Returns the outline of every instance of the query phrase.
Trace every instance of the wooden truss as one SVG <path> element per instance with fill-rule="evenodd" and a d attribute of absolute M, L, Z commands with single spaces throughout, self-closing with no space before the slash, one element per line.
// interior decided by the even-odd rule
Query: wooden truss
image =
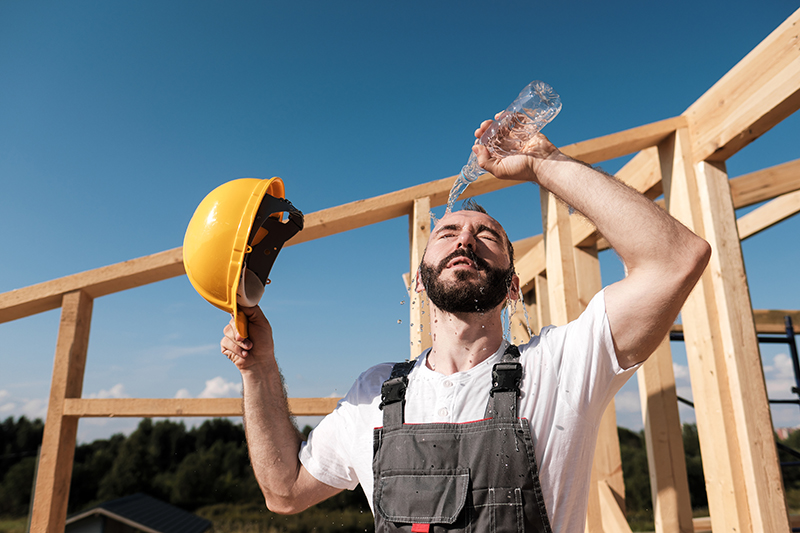
<path fill-rule="evenodd" d="M 800 108 L 800 9 L 791 16 L 680 116 L 563 147 L 563 152 L 591 164 L 635 153 L 617 177 L 654 200 L 662 196 L 664 207 L 713 246 L 711 264 L 681 311 L 711 518 L 692 522 L 669 341 L 665 341 L 638 373 L 657 532 L 684 532 L 706 529 L 747 533 L 786 531 L 790 530 L 756 333 L 782 329 L 781 317 L 788 312 L 800 325 L 800 311 L 753 311 L 745 276 L 740 241 L 800 211 L 800 159 L 729 180 L 724 163 L 729 157 Z M 178 248 L 0 294 L 0 323 L 61 307 L 62 311 L 32 518 L 32 531 L 63 532 L 78 420 L 83 417 L 241 416 L 240 399 L 85 399 L 81 397 L 93 299 L 184 274 Z M 608 245 L 586 221 L 570 215 L 564 206 L 546 193 L 541 195 L 544 233 L 515 243 L 526 308 L 534 329 L 547 324 L 562 324 L 576 317 L 600 286 L 598 252 Z M 412 275 L 430 231 L 429 209 L 445 204 L 454 176 L 306 215 L 305 229 L 289 246 L 402 216 L 409 216 Z M 587 532 L 626 532 L 624 487 L 613 403 L 603 417 L 593 470 Z M 289 405 L 294 415 L 322 415 L 334 409 L 335 398 L 292 398 Z M 466 191 L 472 197 L 516 184 L 483 176 Z M 413 358 L 430 340 L 418 328 L 412 328 Z M 769 200 L 737 221 L 734 209 Z M 411 323 L 420 324 L 425 304 L 421 302 L 411 308 Z M 527 330 L 517 316 L 513 321 L 517 338 L 526 338 Z"/>

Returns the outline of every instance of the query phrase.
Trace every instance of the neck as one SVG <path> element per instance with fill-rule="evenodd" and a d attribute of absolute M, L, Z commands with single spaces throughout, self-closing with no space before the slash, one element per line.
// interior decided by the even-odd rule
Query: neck
<path fill-rule="evenodd" d="M 458 372 L 469 370 L 486 360 L 498 350 L 503 340 L 502 313 L 502 305 L 484 313 L 473 313 L 453 314 L 443 312 L 431 303 L 431 327 L 432 347 L 427 358 L 428 366 L 437 372 L 448 375 Z"/>

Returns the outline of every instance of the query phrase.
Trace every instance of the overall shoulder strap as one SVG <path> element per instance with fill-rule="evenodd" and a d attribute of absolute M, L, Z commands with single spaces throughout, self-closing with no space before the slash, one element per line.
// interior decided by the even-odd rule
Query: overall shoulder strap
<path fill-rule="evenodd" d="M 492 373 L 492 386 L 485 413 L 485 418 L 517 418 L 517 400 L 520 394 L 520 385 L 522 377 L 522 367 L 519 362 L 520 354 L 518 347 L 512 344 L 508 346 L 500 362 L 494 365 Z"/>
<path fill-rule="evenodd" d="M 404 424 L 404 415 L 405 395 L 408 383 L 408 375 L 416 364 L 416 361 L 397 362 L 393 367 L 390 377 L 383 383 L 381 391 L 381 402 L 380 407 L 383 411 L 383 423 L 384 427 L 400 425 Z"/>

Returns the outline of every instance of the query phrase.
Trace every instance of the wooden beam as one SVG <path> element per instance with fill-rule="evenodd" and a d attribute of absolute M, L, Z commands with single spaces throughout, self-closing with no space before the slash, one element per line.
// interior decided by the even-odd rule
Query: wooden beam
<path fill-rule="evenodd" d="M 536 312 L 537 316 L 537 321 L 541 328 L 553 323 L 550 315 L 549 296 L 549 292 L 546 275 L 540 274 L 535 277 L 534 284 L 534 291 L 537 304 Z"/>
<path fill-rule="evenodd" d="M 703 533 L 712 531 L 710 517 L 698 517 L 693 519 L 694 532 L 697 533 L 703 532 Z M 796 528 L 800 528 L 800 515 L 790 515 L 790 525 L 793 530 Z"/>
<path fill-rule="evenodd" d="M 553 325 L 564 325 L 578 317 L 580 313 L 578 291 L 570 225 L 570 219 L 567 206 L 546 190 L 542 189 L 540 193 L 543 217 L 545 257 L 548 282 L 550 315 Z"/>
<path fill-rule="evenodd" d="M 589 164 L 593 164 L 638 152 L 647 148 L 655 146 L 678 128 L 686 125 L 686 117 L 678 116 L 626 130 L 617 133 L 579 142 L 559 148 L 564 154 Z"/>
<path fill-rule="evenodd" d="M 242 398 L 178 399 L 86 399 L 79 398 L 64 400 L 64 416 L 79 417 L 225 417 L 242 416 Z M 340 398 L 288 398 L 289 410 L 293 416 L 322 416 L 332 412 Z"/>
<path fill-rule="evenodd" d="M 420 198 L 429 197 L 432 208 L 443 205 L 447 202 L 450 190 L 457 176 L 455 175 L 386 194 L 337 206 L 305 215 L 305 229 L 288 242 L 287 246 L 324 237 L 376 223 L 411 214 L 413 209 L 413 201 Z M 685 117 L 679 116 L 593 139 L 565 146 L 562 151 L 572 157 L 588 163 L 594 163 L 608 158 L 626 155 L 653 146 L 685 122 Z M 526 182 L 499 180 L 490 174 L 484 174 L 467 188 L 460 198 L 464 199 L 499 190 Z M 649 155 L 644 156 L 631 166 L 631 175 L 640 176 L 645 180 L 651 177 L 651 173 L 641 172 L 641 166 L 645 166 L 652 157 L 652 150 Z"/>
<path fill-rule="evenodd" d="M 77 432 L 78 419 L 64 413 L 65 399 L 81 397 L 88 344 L 93 303 L 89 295 L 81 291 L 64 294 L 60 322 L 48 408 L 37 475 L 31 521 L 31 531 L 53 533 L 64 532 Z"/>
<path fill-rule="evenodd" d="M 545 253 L 545 245 L 544 240 L 541 240 L 521 257 L 515 260 L 515 268 L 520 280 L 520 287 L 523 293 L 533 289 L 536 276 L 544 272 L 546 268 Z M 537 302 L 541 302 L 537 294 Z"/>
<path fill-rule="evenodd" d="M 410 360 L 416 359 L 423 351 L 431 347 L 430 311 L 426 292 L 416 292 L 415 288 L 417 276 L 417 270 L 422 260 L 431 232 L 431 203 L 428 197 L 414 200 L 412 214 L 409 218 L 410 264 L 409 291 L 411 303 L 409 307 L 410 317 Z"/>
<path fill-rule="evenodd" d="M 800 48 L 797 44 L 800 20 L 799 8 L 683 113 L 688 118 L 692 134 L 692 151 L 693 163 L 705 160 L 724 161 L 795 111 L 800 108 Z"/>
<path fill-rule="evenodd" d="M 709 267 L 714 288 L 719 328 L 734 420 L 750 516 L 752 531 L 789 531 L 788 512 L 784 496 L 781 472 L 773 435 L 773 429 L 765 382 L 741 248 L 735 226 L 730 222 L 735 219 L 728 178 L 723 166 L 700 161 L 695 171 L 706 239 L 713 249 Z"/>
<path fill-rule="evenodd" d="M 666 338 L 637 372 L 643 419 L 656 533 L 668 533 L 673 532 L 688 533 L 692 531 L 692 512 L 682 436 L 682 428 L 679 416 L 672 357 L 668 338 Z"/>
<path fill-rule="evenodd" d="M 597 519 L 601 518 L 604 532 L 617 530 L 618 525 L 615 521 L 609 530 L 608 517 L 622 515 L 626 528 L 628 523 L 624 521 L 625 505 L 625 490 L 616 416 L 615 402 L 612 398 L 605 410 L 599 424 L 591 477 L 589 516 L 595 528 L 597 524 Z M 575 272 L 577 307 L 579 314 L 584 311 L 593 297 L 602 289 L 598 252 L 596 246 L 581 248 L 572 248 L 573 260 Z M 597 491 L 608 489 L 613 497 L 607 502 Z M 613 510 L 606 509 L 608 505 L 614 506 Z M 600 509 L 595 509 L 598 504 Z"/>
<path fill-rule="evenodd" d="M 632 531 L 628 523 L 623 510 L 617 505 L 614 492 L 608 483 L 604 482 L 598 484 L 602 523 L 602 529 L 603 533 L 631 533 Z"/>
<path fill-rule="evenodd" d="M 182 259 L 181 248 L 175 248 L 163 252 L 68 276 L 0 294 L 0 323 L 7 322 L 57 308 L 61 305 L 63 295 L 82 289 L 89 297 L 94 298 L 174 277 L 184 274 Z"/>
<path fill-rule="evenodd" d="M 510 317 L 511 327 L 511 342 L 518 345 L 529 342 L 533 335 L 538 334 L 542 327 L 537 321 L 537 305 L 534 290 L 527 293 L 521 293 L 521 299 L 514 303 L 513 312 Z"/>
<path fill-rule="evenodd" d="M 783 333 L 786 331 L 785 322 L 785 317 L 790 316 L 792 321 L 794 333 L 800 335 L 800 311 L 796 310 L 754 310 L 754 315 L 758 333 Z"/>
<path fill-rule="evenodd" d="M 685 345 L 691 376 L 691 381 L 710 513 L 715 531 L 751 532 L 748 504 L 744 490 L 737 490 L 745 484 L 734 425 L 735 421 L 730 404 L 730 394 L 719 331 L 713 284 L 710 271 L 706 269 L 698 283 L 688 297 L 681 312 L 685 335 Z M 682 129 L 659 146 L 659 156 L 667 210 L 677 219 L 701 237 L 705 236 L 704 221 L 701 211 L 697 183 L 691 161 L 691 148 L 688 130 Z"/>
<path fill-rule="evenodd" d="M 793 324 L 793 329 L 795 334 L 800 334 L 800 310 L 755 310 L 753 311 L 757 333 L 772 334 L 776 334 L 785 333 L 785 316 L 790 316 Z M 674 332 L 683 332 L 683 328 L 682 324 L 674 324 L 670 330 Z"/>
<path fill-rule="evenodd" d="M 772 226 L 783 220 L 792 216 L 800 211 L 800 190 L 798 190 L 778 197 L 741 217 L 737 220 L 738 236 L 741 241 Z"/>
<path fill-rule="evenodd" d="M 800 159 L 739 176 L 730 180 L 731 192 L 735 209 L 746 207 L 794 191 L 800 190 Z"/>
<path fill-rule="evenodd" d="M 515 241 L 512 244 L 514 250 L 515 262 L 536 246 L 544 239 L 542 233 Z"/>
<path fill-rule="evenodd" d="M 26 287 L 0 294 L 0 324 L 57 308 L 63 295 L 74 290 L 82 290 L 94 298 L 179 276 L 185 273 L 182 261 L 182 248 L 173 249 Z M 428 197 L 432 208 L 446 203 L 455 175 L 398 191 L 329 208 L 305 215 L 304 229 L 285 245 L 290 246 L 399 217 L 413 214 L 414 200 Z M 652 136 L 654 131 L 659 132 L 679 119 L 663 121 L 572 145 L 568 150 L 571 156 L 583 160 L 600 146 L 618 151 L 625 141 L 643 144 L 636 139 L 638 135 Z M 486 173 L 469 187 L 462 196 L 467 198 L 513 186 L 524 182 L 497 179 Z M 650 177 L 646 172 L 637 171 L 639 162 L 646 162 L 648 158 L 639 154 L 631 162 L 632 175 Z"/>

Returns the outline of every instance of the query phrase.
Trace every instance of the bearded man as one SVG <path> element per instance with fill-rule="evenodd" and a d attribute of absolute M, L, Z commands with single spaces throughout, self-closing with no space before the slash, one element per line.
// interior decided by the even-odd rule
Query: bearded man
<path fill-rule="evenodd" d="M 221 350 L 241 371 L 244 387 L 244 420 L 253 469 L 271 511 L 294 514 L 359 483 L 369 497 L 378 531 L 492 531 L 583 532 L 593 455 L 600 418 L 615 393 L 662 341 L 708 261 L 710 246 L 650 201 L 610 176 L 564 155 L 539 134 L 519 154 L 495 161 L 482 145 L 473 148 L 480 165 L 499 179 L 527 180 L 545 188 L 588 217 L 619 254 L 626 267 L 627 277 L 598 292 L 578 319 L 562 327 L 547 327 L 521 347 L 510 346 L 503 336 L 502 311 L 505 300 L 519 298 L 519 281 L 513 270 L 513 249 L 501 225 L 480 208 L 447 213 L 433 228 L 418 273 L 416 291 L 426 291 L 430 300 L 432 347 L 412 362 L 378 365 L 364 372 L 335 410 L 314 429 L 306 443 L 292 423 L 275 357 L 270 326 L 259 308 L 242 309 L 249 320 L 250 339 L 240 337 L 232 323 L 225 327 Z M 492 121 L 485 121 L 475 133 L 478 138 Z"/>

